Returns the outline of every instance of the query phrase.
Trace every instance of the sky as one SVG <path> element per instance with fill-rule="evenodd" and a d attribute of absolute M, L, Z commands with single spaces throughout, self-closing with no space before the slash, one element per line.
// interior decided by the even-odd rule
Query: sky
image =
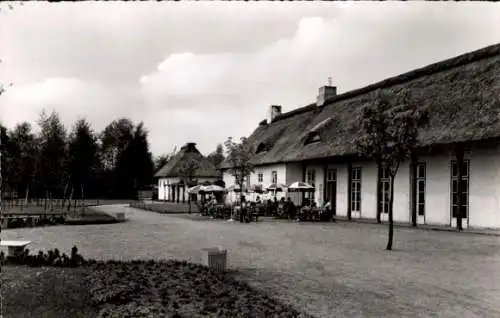
<path fill-rule="evenodd" d="M 9 127 L 25 120 L 34 124 L 42 110 L 58 112 L 69 131 L 77 118 L 86 118 L 97 133 L 115 118 L 127 117 L 136 123 L 143 121 L 149 133 L 150 147 L 154 155 L 165 154 L 187 142 L 196 142 L 201 153 L 208 154 L 229 137 L 249 136 L 266 114 L 270 104 L 282 105 L 284 113 L 315 101 L 319 86 L 327 85 L 330 76 L 339 94 L 445 59 L 500 42 L 500 3 L 400 2 L 287 2 L 95 2 L 69 3 L 27 2 L 8 11 L 3 5 L 0 17 L 0 83 L 13 84 L 0 98 L 0 122 Z"/>

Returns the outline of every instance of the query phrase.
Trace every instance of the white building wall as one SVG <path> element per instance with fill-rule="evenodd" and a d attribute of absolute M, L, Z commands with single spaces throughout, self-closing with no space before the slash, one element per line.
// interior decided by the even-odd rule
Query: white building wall
<path fill-rule="evenodd" d="M 492 228 L 500 228 L 500 145 L 489 150 L 481 150 L 475 149 L 465 154 L 465 159 L 470 160 L 469 195 L 469 217 L 463 221 L 463 227 Z M 456 220 L 452 219 L 451 208 L 451 160 L 456 160 L 452 151 L 438 155 L 420 156 L 417 161 L 426 163 L 425 218 L 418 217 L 419 223 L 431 225 L 456 226 Z M 263 185 L 271 184 L 271 171 L 278 171 L 278 182 L 289 184 L 296 181 L 303 180 L 303 168 L 316 170 L 316 189 L 315 198 L 318 205 L 323 204 L 324 175 L 324 165 L 302 165 L 302 163 L 289 163 L 256 167 L 251 179 L 251 183 L 257 183 L 257 173 L 263 172 Z M 352 167 L 362 167 L 362 196 L 361 213 L 352 212 L 352 218 L 367 218 L 376 219 L 377 205 L 377 184 L 378 174 L 376 164 L 371 162 L 353 162 Z M 410 188 L 410 162 L 401 163 L 395 180 L 394 205 L 394 221 L 404 223 L 411 223 Z M 333 168 L 337 170 L 337 216 L 347 216 L 349 194 L 348 189 L 348 175 L 347 164 L 328 164 L 328 168 Z M 224 171 L 224 180 L 227 186 L 234 185 L 234 178 Z M 387 214 L 381 214 L 382 221 L 387 221 Z"/>
<path fill-rule="evenodd" d="M 287 168 L 285 164 L 274 164 L 272 165 L 258 166 L 254 167 L 254 171 L 250 174 L 250 182 L 252 185 L 257 184 L 261 184 L 266 187 L 272 183 L 272 172 L 275 171 L 277 172 L 277 183 L 286 183 L 286 174 Z M 229 186 L 235 185 L 235 180 L 234 175 L 230 174 L 228 170 L 223 170 L 223 180 L 225 183 L 226 187 L 231 187 Z M 261 182 L 258 181 L 258 176 L 259 172 L 263 174 L 263 181 Z"/>
<path fill-rule="evenodd" d="M 500 228 L 500 146 L 490 150 L 478 150 L 474 151 L 470 154 L 469 209 L 469 226 L 483 228 Z"/>
<path fill-rule="evenodd" d="M 285 164 L 275 164 L 277 165 L 272 165 L 260 166 L 254 167 L 254 172 L 251 177 L 251 184 L 261 184 L 266 187 L 272 183 L 272 171 L 277 171 L 277 183 L 286 183 L 286 172 L 287 168 Z M 258 183 L 258 176 L 259 172 L 263 174 L 263 181 Z"/>
<path fill-rule="evenodd" d="M 287 185 L 289 185 L 294 182 L 301 181 L 303 181 L 303 167 L 302 163 L 288 163 L 286 166 L 286 176 L 285 180 Z"/>
<path fill-rule="evenodd" d="M 167 178 L 158 178 L 158 199 L 162 201 L 165 200 L 169 200 L 172 190 L 169 185 L 178 183 L 180 178 L 174 177 L 169 177 Z M 179 192 L 179 200 L 182 201 L 184 191 L 184 198 L 187 203 L 188 197 L 188 193 L 187 191 L 188 187 L 182 188 Z M 198 183 L 211 182 L 216 182 L 217 178 L 198 177 Z M 177 197 L 176 200 L 177 202 Z"/>

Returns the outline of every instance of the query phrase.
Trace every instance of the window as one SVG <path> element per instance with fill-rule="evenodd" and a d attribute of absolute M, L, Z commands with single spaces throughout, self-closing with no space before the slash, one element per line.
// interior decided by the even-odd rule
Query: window
<path fill-rule="evenodd" d="M 258 154 L 264 152 L 268 150 L 268 145 L 267 145 L 264 143 L 260 143 L 257 148 L 256 150 L 256 154 Z"/>
<path fill-rule="evenodd" d="M 247 175 L 246 178 L 246 185 L 249 186 L 250 186 L 250 175 Z"/>
<path fill-rule="evenodd" d="M 389 171 L 386 167 L 382 167 L 379 172 L 379 209 L 380 213 L 388 213 L 389 211 L 390 186 L 390 180 Z"/>
<path fill-rule="evenodd" d="M 277 184 L 278 180 L 277 176 L 277 172 L 276 171 L 272 171 L 271 176 L 271 183 L 273 184 Z"/>
<path fill-rule="evenodd" d="M 330 181 L 336 181 L 336 170 L 334 169 L 328 169 L 327 172 L 327 182 Z"/>
<path fill-rule="evenodd" d="M 452 214 L 455 219 L 458 215 L 460 209 L 461 218 L 467 218 L 468 213 L 468 209 L 469 177 L 469 170 L 470 166 L 468 160 L 464 160 L 464 165 L 462 169 L 462 177 L 461 184 L 462 190 L 461 199 L 460 197 L 461 203 L 459 208 L 458 203 L 458 185 L 459 181 L 458 176 L 458 167 L 457 163 L 454 159 L 451 163 L 451 186 L 452 208 Z"/>
<path fill-rule="evenodd" d="M 305 142 L 306 145 L 312 143 L 318 142 L 322 140 L 321 139 L 319 133 L 315 132 L 310 132 L 307 136 Z"/>
<path fill-rule="evenodd" d="M 307 183 L 313 186 L 314 188 L 315 184 L 315 170 L 308 170 L 307 175 Z"/>
<path fill-rule="evenodd" d="M 359 167 L 355 167 L 357 168 L 352 168 L 351 173 L 351 211 L 356 212 L 360 212 L 361 208 L 361 168 Z"/>
<path fill-rule="evenodd" d="M 418 163 L 416 173 L 416 203 L 417 213 L 420 217 L 425 215 L 425 199 L 426 177 L 426 164 L 424 163 Z"/>
<path fill-rule="evenodd" d="M 258 173 L 258 182 L 261 183 L 263 182 L 263 173 Z"/>

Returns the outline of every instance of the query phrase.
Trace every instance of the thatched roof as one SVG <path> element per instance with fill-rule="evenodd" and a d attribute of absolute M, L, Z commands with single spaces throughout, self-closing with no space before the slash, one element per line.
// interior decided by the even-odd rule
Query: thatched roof
<path fill-rule="evenodd" d="M 396 93 L 403 89 L 410 91 L 412 101 L 430 113 L 430 123 L 426 130 L 419 133 L 419 142 L 421 146 L 488 139 L 500 137 L 500 43 L 482 49 L 434 64 L 355 90 L 338 95 L 326 101 L 324 106 L 308 105 L 280 115 L 271 124 L 258 126 L 248 140 L 255 150 L 260 143 L 266 143 L 267 151 L 257 153 L 251 161 L 256 165 L 283 162 L 289 162 L 357 154 L 353 142 L 360 130 L 359 117 L 363 108 L 373 102 L 379 89 Z M 322 141 L 305 143 L 307 136 L 314 128 Z M 273 141 L 273 145 L 267 145 L 269 140 Z"/>
<path fill-rule="evenodd" d="M 155 177 L 180 177 L 179 172 L 183 164 L 189 160 L 193 160 L 197 162 L 199 166 L 196 172 L 195 177 L 216 177 L 218 176 L 216 167 L 205 157 L 199 152 L 194 143 L 188 143 L 182 147 L 179 152 L 170 159 L 155 175 Z"/>

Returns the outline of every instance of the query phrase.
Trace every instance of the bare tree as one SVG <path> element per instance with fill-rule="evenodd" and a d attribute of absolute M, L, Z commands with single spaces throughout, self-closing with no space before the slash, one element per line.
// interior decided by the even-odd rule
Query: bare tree
<path fill-rule="evenodd" d="M 235 178 L 235 183 L 240 186 L 240 189 L 243 189 L 243 185 L 246 177 L 250 175 L 254 171 L 254 167 L 251 161 L 254 152 L 252 148 L 248 142 L 246 138 L 242 137 L 239 143 L 235 142 L 230 136 L 225 143 L 226 150 L 227 154 L 227 162 L 229 166 L 229 171 Z"/>
<path fill-rule="evenodd" d="M 197 171 L 200 167 L 199 163 L 193 158 L 189 158 L 185 161 L 184 161 L 180 168 L 178 172 L 182 183 L 189 188 L 190 187 L 195 185 L 196 183 L 195 177 Z M 188 202 L 189 208 L 188 212 L 191 213 L 191 197 L 188 193 Z"/>
<path fill-rule="evenodd" d="M 410 94 L 408 90 L 404 90 L 395 96 L 389 96 L 379 91 L 376 102 L 374 104 L 364 108 L 360 119 L 361 125 L 361 133 L 355 141 L 359 153 L 364 156 L 375 160 L 378 166 L 387 169 L 390 183 L 388 215 L 389 219 L 389 235 L 386 249 L 391 251 L 393 243 L 393 215 L 394 193 L 394 181 L 400 164 L 410 157 L 412 153 L 417 146 L 418 130 L 428 124 L 428 113 L 418 108 L 416 104 L 410 101 Z"/>

